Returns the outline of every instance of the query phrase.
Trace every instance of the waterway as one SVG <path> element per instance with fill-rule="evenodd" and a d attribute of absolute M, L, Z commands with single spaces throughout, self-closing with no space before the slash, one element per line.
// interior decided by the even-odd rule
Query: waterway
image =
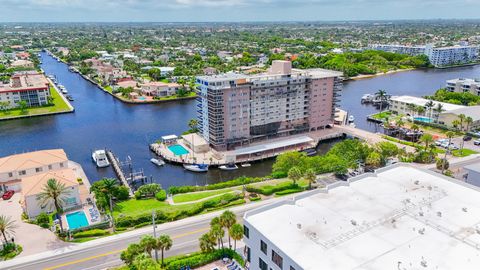
<path fill-rule="evenodd" d="M 344 83 L 340 105 L 342 109 L 346 110 L 356 118 L 355 123 L 358 128 L 375 132 L 379 129 L 377 124 L 366 121 L 366 116 L 379 111 L 373 105 L 361 104 L 361 97 L 365 94 L 374 93 L 381 89 L 386 91 L 391 95 L 408 95 L 420 97 L 431 95 L 440 88 L 444 88 L 447 80 L 457 78 L 480 78 L 480 65 L 475 66 L 470 66 L 445 69 L 437 69 L 415 70 L 401 72 L 388 74 L 366 79 L 354 80 L 348 81 Z"/>
<path fill-rule="evenodd" d="M 141 105 L 125 104 L 115 99 L 75 73 L 69 72 L 67 66 L 42 52 L 42 67 L 47 74 L 55 74 L 60 84 L 64 85 L 75 99 L 74 103 L 75 113 L 6 121 L 0 122 L 0 156 L 43 149 L 64 148 L 70 159 L 81 164 L 90 180 L 95 181 L 104 177 L 114 177 L 112 168 L 97 169 L 91 159 L 91 150 L 105 148 L 111 149 L 122 161 L 130 155 L 134 170 L 144 169 L 145 175 L 165 187 L 173 185 L 204 185 L 232 179 L 242 175 L 251 176 L 264 176 L 270 173 L 273 160 L 254 163 L 251 167 L 229 172 L 213 169 L 204 175 L 185 171 L 182 167 L 168 164 L 163 167 L 157 167 L 148 160 L 155 155 L 148 150 L 149 143 L 153 142 L 161 136 L 171 134 L 180 134 L 187 129 L 188 120 L 195 117 L 195 101 L 191 100 L 159 104 Z M 447 79 L 458 77 L 480 77 L 480 66 L 443 70 L 411 71 L 392 74 L 368 79 L 345 82 L 340 106 L 355 116 L 357 127 L 374 131 L 376 126 L 365 121 L 365 116 L 375 112 L 375 107 L 360 104 L 360 97 L 366 93 L 373 93 L 380 89 L 384 89 L 390 94 L 397 95 L 404 94 L 420 96 L 430 94 L 436 89 L 442 87 Z M 336 141 L 319 145 L 318 153 L 325 153 Z"/>

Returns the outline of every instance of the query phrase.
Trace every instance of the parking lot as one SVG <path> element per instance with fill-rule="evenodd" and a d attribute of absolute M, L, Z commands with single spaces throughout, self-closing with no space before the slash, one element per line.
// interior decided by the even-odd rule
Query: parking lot
<path fill-rule="evenodd" d="M 15 193 L 10 200 L 6 200 L 0 199 L 0 207 L 2 215 L 10 216 L 15 222 L 16 227 L 14 239 L 16 243 L 21 245 L 23 248 L 23 252 L 18 256 L 24 256 L 55 249 L 67 246 L 71 244 L 58 240 L 54 233 L 46 229 L 44 229 L 36 225 L 27 223 L 21 220 L 22 209 L 19 201 L 21 197 L 19 193 Z"/>

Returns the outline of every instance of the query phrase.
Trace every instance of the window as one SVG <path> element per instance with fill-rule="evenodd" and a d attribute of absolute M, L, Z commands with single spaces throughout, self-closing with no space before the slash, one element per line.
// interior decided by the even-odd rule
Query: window
<path fill-rule="evenodd" d="M 40 167 L 35 169 L 37 173 L 42 172 L 42 168 Z"/>
<path fill-rule="evenodd" d="M 267 245 L 264 241 L 260 240 L 260 247 L 262 252 L 266 255 L 267 255 Z"/>
<path fill-rule="evenodd" d="M 26 171 L 24 170 L 23 170 L 19 172 L 19 175 L 26 175 Z"/>
<path fill-rule="evenodd" d="M 63 168 L 64 166 L 64 164 L 62 163 L 60 163 L 60 167 Z"/>
<path fill-rule="evenodd" d="M 290 270 L 297 270 L 292 266 L 290 266 Z"/>
<path fill-rule="evenodd" d="M 262 270 L 268 270 L 268 266 L 260 257 L 259 259 L 259 268 Z"/>
<path fill-rule="evenodd" d="M 272 260 L 275 264 L 281 268 L 282 268 L 283 264 L 283 258 L 278 254 L 274 251 L 272 249 Z"/>
<path fill-rule="evenodd" d="M 48 165 L 48 169 L 51 170 L 52 170 L 52 165 Z"/>
<path fill-rule="evenodd" d="M 248 227 L 244 225 L 244 236 L 247 238 L 249 238 L 249 228 Z"/>
<path fill-rule="evenodd" d="M 10 178 L 13 177 L 13 173 L 11 172 L 9 173 L 8 174 L 9 179 Z"/>

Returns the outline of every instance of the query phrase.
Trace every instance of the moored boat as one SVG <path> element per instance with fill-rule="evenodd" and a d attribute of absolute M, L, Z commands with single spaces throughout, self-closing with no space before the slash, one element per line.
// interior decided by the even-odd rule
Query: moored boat
<path fill-rule="evenodd" d="M 183 166 L 186 170 L 194 172 L 207 172 L 209 166 L 206 164 L 183 164 Z"/>
<path fill-rule="evenodd" d="M 238 169 L 238 166 L 237 165 L 233 163 L 229 163 L 229 164 L 219 166 L 219 169 L 222 170 L 234 170 Z"/>
<path fill-rule="evenodd" d="M 92 154 L 92 160 L 97 164 L 95 165 L 99 168 L 108 167 L 110 164 L 107 158 L 105 150 L 95 150 Z"/>
<path fill-rule="evenodd" d="M 162 166 L 166 164 L 165 163 L 164 161 L 160 159 L 153 158 L 149 160 L 154 164 L 158 166 Z"/>
<path fill-rule="evenodd" d="M 348 118 L 349 123 L 350 122 L 354 122 L 355 121 L 355 117 L 352 115 L 351 114 Z"/>
<path fill-rule="evenodd" d="M 251 164 L 249 163 L 243 163 L 242 162 L 241 167 L 251 167 Z"/>

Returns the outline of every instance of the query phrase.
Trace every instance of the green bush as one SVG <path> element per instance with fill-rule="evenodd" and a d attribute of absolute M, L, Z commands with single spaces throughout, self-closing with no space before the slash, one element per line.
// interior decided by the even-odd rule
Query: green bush
<path fill-rule="evenodd" d="M 205 253 L 196 252 L 185 256 L 179 256 L 171 258 L 165 260 L 165 270 L 177 270 L 183 268 L 181 267 L 189 266 L 190 268 L 194 268 L 199 267 L 220 259 L 227 257 L 234 259 L 243 266 L 244 264 L 243 258 L 234 251 L 230 249 L 219 249 L 211 252 Z"/>
<path fill-rule="evenodd" d="M 136 199 L 145 198 L 150 198 L 155 196 L 155 194 L 161 190 L 161 186 L 158 184 L 152 183 L 154 184 L 148 184 L 140 186 L 136 192 L 134 193 Z"/>
<path fill-rule="evenodd" d="M 268 196 L 281 191 L 292 189 L 302 189 L 297 185 L 299 184 L 294 184 L 290 182 L 284 182 L 286 183 L 281 183 L 277 185 L 266 185 L 258 187 L 249 186 L 248 185 L 246 190 L 249 192 L 257 193 L 262 194 Z"/>
<path fill-rule="evenodd" d="M 291 189 L 288 189 L 281 191 L 275 193 L 275 195 L 276 195 L 280 196 L 285 195 L 296 193 L 304 191 L 304 189 L 302 188 L 295 188 Z"/>
<path fill-rule="evenodd" d="M 155 194 L 155 198 L 159 201 L 165 201 L 167 197 L 166 191 L 165 190 L 161 190 Z"/>
<path fill-rule="evenodd" d="M 91 229 L 93 230 L 89 230 L 81 232 L 77 232 L 73 234 L 73 238 L 83 238 L 88 237 L 103 236 L 109 234 L 109 231 L 101 229 Z"/>
<path fill-rule="evenodd" d="M 36 219 L 35 223 L 41 227 L 44 228 L 49 228 L 50 226 L 50 216 L 47 214 L 43 212 L 36 217 Z"/>
<path fill-rule="evenodd" d="M 0 245 L 0 248 L 2 248 L 0 251 L 0 259 L 5 260 L 12 259 L 23 251 L 23 248 L 19 245 L 12 243 L 8 243 L 4 245 Z"/>
<path fill-rule="evenodd" d="M 121 201 L 129 199 L 129 189 L 125 186 L 121 186 L 116 190 L 115 197 L 116 199 Z"/>

